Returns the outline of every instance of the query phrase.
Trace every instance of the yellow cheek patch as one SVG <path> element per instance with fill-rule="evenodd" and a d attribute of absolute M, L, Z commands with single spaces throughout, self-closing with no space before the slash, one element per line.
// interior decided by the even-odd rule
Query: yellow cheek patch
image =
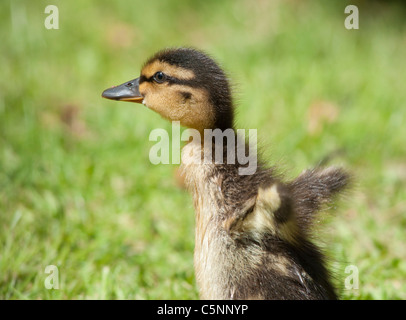
<path fill-rule="evenodd" d="M 145 94 L 145 92 L 149 90 L 150 87 L 152 87 L 151 84 L 144 82 L 140 84 L 139 87 L 139 91 L 141 94 Z"/>
<path fill-rule="evenodd" d="M 214 120 L 214 112 L 213 108 L 208 102 L 208 92 L 202 89 L 191 88 L 187 86 L 180 85 L 152 84 L 144 81 L 140 86 L 140 93 L 145 95 L 144 102 L 146 106 L 158 113 L 165 118 L 172 121 L 180 121 L 183 126 L 196 129 L 202 132 L 204 129 L 212 127 Z M 186 92 L 190 94 L 190 96 L 187 100 L 182 94 L 182 92 Z"/>
<path fill-rule="evenodd" d="M 152 77 L 156 72 L 161 71 L 168 75 L 169 76 L 182 80 L 190 80 L 194 78 L 195 78 L 195 76 L 194 72 L 188 69 L 183 68 L 176 66 L 174 66 L 162 61 L 157 60 L 147 65 L 142 69 L 141 74 L 148 78 Z"/>

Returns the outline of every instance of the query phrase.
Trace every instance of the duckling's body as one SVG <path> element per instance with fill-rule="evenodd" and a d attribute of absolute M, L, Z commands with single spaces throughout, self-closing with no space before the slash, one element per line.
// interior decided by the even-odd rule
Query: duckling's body
<path fill-rule="evenodd" d="M 238 172 L 239 164 L 182 164 L 186 184 L 193 194 L 196 213 L 196 224 L 194 260 L 196 276 L 202 299 L 337 299 L 336 294 L 329 280 L 329 275 L 324 265 L 324 258 L 318 248 L 306 238 L 312 212 L 328 197 L 345 185 L 347 179 L 340 170 L 334 169 L 307 171 L 293 182 L 285 184 L 273 175 L 273 170 L 259 166 L 254 175 L 240 175 Z M 183 155 L 198 154 L 203 147 L 191 141 L 183 150 Z"/>
<path fill-rule="evenodd" d="M 181 169 L 184 176 L 186 185 L 193 195 L 196 215 L 195 249 L 194 258 L 196 277 L 201 299 L 337 299 L 336 292 L 331 284 L 322 253 L 309 239 L 309 228 L 317 210 L 334 195 L 345 187 L 348 181 L 348 175 L 340 169 L 332 168 L 306 171 L 292 182 L 283 182 L 274 169 L 265 167 L 259 160 L 254 174 L 241 175 L 241 169 L 246 167 L 246 163 L 242 164 L 235 152 L 238 148 L 249 149 L 237 138 L 232 146 L 225 144 L 222 148 L 223 155 L 234 154 L 234 159 L 225 163 L 214 162 L 215 145 L 205 144 L 203 139 L 193 139 L 183 148 Z M 121 86 L 106 90 L 102 95 L 107 98 L 140 102 L 172 121 L 176 121 L 203 134 L 205 129 L 235 130 L 233 126 L 233 106 L 228 82 L 223 72 L 214 61 L 204 54 L 196 50 L 180 48 L 161 51 L 147 62 L 141 72 L 141 77 Z M 203 161 L 209 155 L 213 161 Z"/>

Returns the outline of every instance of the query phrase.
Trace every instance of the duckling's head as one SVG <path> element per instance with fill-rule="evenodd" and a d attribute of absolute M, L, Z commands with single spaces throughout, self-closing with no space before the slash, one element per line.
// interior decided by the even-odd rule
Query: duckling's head
<path fill-rule="evenodd" d="M 164 49 L 157 53 L 144 64 L 139 78 L 127 82 L 121 85 L 107 89 L 103 92 L 102 97 L 115 100 L 137 102 L 145 105 L 170 121 L 179 121 L 181 125 L 201 131 L 205 129 L 223 129 L 232 128 L 233 122 L 233 108 L 230 87 L 226 75 L 214 60 L 207 55 L 197 50 L 189 48 Z"/>

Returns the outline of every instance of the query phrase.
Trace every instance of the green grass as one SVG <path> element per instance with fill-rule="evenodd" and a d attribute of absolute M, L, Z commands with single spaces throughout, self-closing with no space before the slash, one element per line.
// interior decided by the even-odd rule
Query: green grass
<path fill-rule="evenodd" d="M 193 272 L 194 214 L 191 197 L 175 183 L 173 165 L 152 165 L 148 158 L 150 146 L 149 133 L 157 127 L 169 129 L 170 124 L 140 105 L 102 100 L 99 95 L 105 88 L 136 77 L 144 60 L 157 50 L 169 46 L 195 46 L 210 53 L 225 67 L 235 85 L 239 128 L 258 128 L 258 137 L 266 148 L 269 161 L 280 165 L 290 178 L 328 158 L 330 164 L 341 164 L 355 174 L 357 184 L 328 220 L 323 222 L 319 237 L 324 242 L 337 277 L 337 286 L 344 287 L 346 266 L 355 265 L 359 272 L 359 290 L 341 290 L 342 299 L 406 299 L 406 91 L 404 87 L 406 76 L 405 7 L 395 2 L 359 2 L 360 30 L 344 29 L 345 1 L 252 1 L 203 1 L 187 4 L 183 1 L 53 1 L 59 8 L 60 30 L 46 30 L 44 25 L 46 1 L 13 0 L 0 2 L 1 67 L 0 89 L 0 299 L 198 299 Z M 56 265 L 59 270 L 59 290 L 49 290 L 44 287 L 46 265 Z M 323 110 L 331 110 L 331 121 L 322 121 Z"/>

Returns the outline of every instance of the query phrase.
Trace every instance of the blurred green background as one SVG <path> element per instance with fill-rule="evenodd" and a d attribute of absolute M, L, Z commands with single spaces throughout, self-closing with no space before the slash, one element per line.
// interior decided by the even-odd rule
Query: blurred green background
<path fill-rule="evenodd" d="M 322 219 L 316 238 L 327 249 L 342 299 L 406 299 L 406 89 L 406 12 L 404 4 L 394 1 L 213 1 L 139 1 L 121 0 L 53 1 L 3 0 L 0 4 L 0 63 L 0 299 L 198 299 L 193 268 L 194 212 L 190 195 L 177 185 L 174 165 L 152 165 L 149 160 L 149 150 L 154 143 L 147 139 L 154 128 L 170 129 L 170 124 L 140 105 L 102 100 L 100 94 L 106 88 L 137 77 L 144 61 L 157 50 L 170 46 L 194 46 L 208 52 L 220 62 L 232 79 L 238 106 L 238 128 L 256 128 L 268 161 L 279 165 L 289 178 L 316 164 L 341 164 L 355 174 L 356 185 L 329 219 Z M 44 27 L 45 7 L 50 4 L 57 5 L 59 12 L 59 30 L 48 30 Z M 344 8 L 351 3 L 359 7 L 359 30 L 346 30 Z M 59 270 L 59 290 L 44 287 L 46 265 L 56 265 Z M 345 289 L 346 266 L 358 267 L 359 289 Z"/>

